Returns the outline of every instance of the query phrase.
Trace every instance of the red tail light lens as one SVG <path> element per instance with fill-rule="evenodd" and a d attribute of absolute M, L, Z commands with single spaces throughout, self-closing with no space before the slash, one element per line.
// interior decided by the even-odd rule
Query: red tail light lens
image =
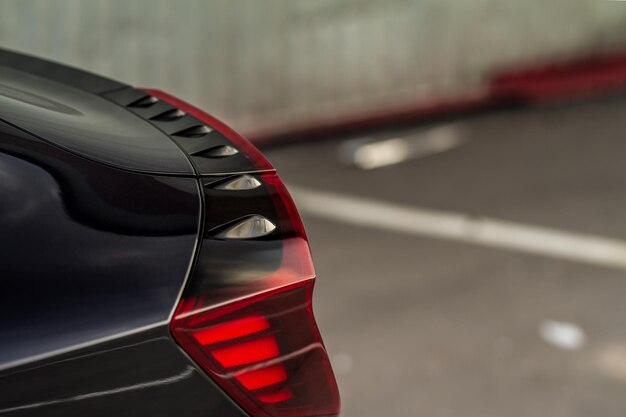
<path fill-rule="evenodd" d="M 311 305 L 312 280 L 307 280 L 229 304 L 226 308 L 217 308 L 204 311 L 185 310 L 185 304 L 181 304 L 172 323 L 172 332 L 176 340 L 199 365 L 228 392 L 253 416 L 287 417 L 333 415 L 338 414 L 338 399 L 336 386 L 325 349 L 314 321 Z"/>

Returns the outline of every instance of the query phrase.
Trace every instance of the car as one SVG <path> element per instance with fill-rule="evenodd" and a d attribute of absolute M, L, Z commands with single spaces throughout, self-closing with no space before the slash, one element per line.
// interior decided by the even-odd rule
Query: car
<path fill-rule="evenodd" d="M 71 67 L 8 50 L 0 50 L 0 278 L 0 416 L 241 416 L 264 417 L 337 416 L 341 405 L 331 364 L 313 316 L 312 295 L 315 275 L 305 230 L 287 190 L 271 164 L 252 144 L 223 123 L 199 109 L 159 90 L 137 88 Z"/>

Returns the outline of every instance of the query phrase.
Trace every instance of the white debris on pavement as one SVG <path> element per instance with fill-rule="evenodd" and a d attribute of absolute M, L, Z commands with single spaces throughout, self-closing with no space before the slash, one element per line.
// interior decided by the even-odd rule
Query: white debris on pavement
<path fill-rule="evenodd" d="M 539 328 L 539 332 L 542 338 L 549 344 L 565 350 L 577 350 L 583 347 L 586 341 L 586 336 L 582 328 L 576 324 L 570 322 L 547 320 L 542 322 Z"/>

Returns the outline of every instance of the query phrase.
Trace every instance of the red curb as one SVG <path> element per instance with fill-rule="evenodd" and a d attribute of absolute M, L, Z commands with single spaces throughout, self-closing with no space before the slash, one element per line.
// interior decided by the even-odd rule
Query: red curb
<path fill-rule="evenodd" d="M 506 97 L 510 99 L 516 99 L 529 103 L 552 101 L 588 96 L 620 89 L 626 87 L 626 55 L 615 55 L 611 56 L 603 56 L 574 60 L 540 67 L 504 72 L 494 77 L 490 87 L 492 96 Z"/>

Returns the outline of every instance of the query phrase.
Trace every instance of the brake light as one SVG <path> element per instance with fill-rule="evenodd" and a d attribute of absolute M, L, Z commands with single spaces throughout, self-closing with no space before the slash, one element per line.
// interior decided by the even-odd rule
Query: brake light
<path fill-rule="evenodd" d="M 198 262 L 204 266 L 197 267 L 176 309 L 170 327 L 173 338 L 197 364 L 253 417 L 297 417 L 336 416 L 339 412 L 339 395 L 328 357 L 313 316 L 312 295 L 315 276 L 305 232 L 295 207 L 283 183 L 274 172 L 251 174 L 261 183 L 260 187 L 249 192 L 255 203 L 252 209 L 263 210 L 249 215 L 262 215 L 277 227 L 268 235 L 243 241 L 229 241 L 223 234 L 207 232 L 203 240 Z M 245 154 L 258 170 L 271 170 L 271 165 L 252 145 L 225 125 L 198 109 L 158 90 L 143 90 L 196 117 L 226 137 Z M 207 185 L 205 191 L 217 199 L 225 196 L 227 192 Z M 259 194 L 268 199 L 259 205 Z M 220 207 L 218 200 L 212 200 L 213 208 Z M 245 199 L 247 194 L 243 190 L 237 197 Z M 224 253 L 228 254 L 227 259 L 221 258 Z"/>
<path fill-rule="evenodd" d="M 291 417 L 306 416 L 338 415 L 339 404 L 336 386 L 328 358 L 314 320 L 311 305 L 313 279 L 298 283 L 234 302 L 225 308 L 199 309 L 187 309 L 182 302 L 172 323 L 172 332 L 175 339 L 197 363 L 253 416 Z"/>

